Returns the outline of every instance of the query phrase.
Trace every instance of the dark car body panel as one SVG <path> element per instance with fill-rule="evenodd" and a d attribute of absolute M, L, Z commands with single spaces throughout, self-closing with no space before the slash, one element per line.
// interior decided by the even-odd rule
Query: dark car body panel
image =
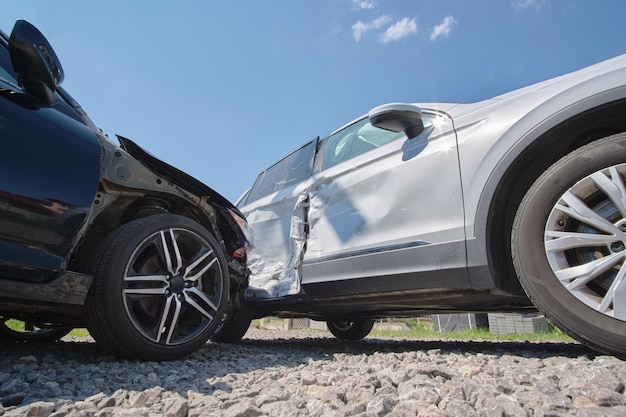
<path fill-rule="evenodd" d="M 232 210 L 243 217 L 238 208 L 220 194 L 214 190 L 193 177 L 178 169 L 162 161 L 155 157 L 131 140 L 118 135 L 121 146 L 121 148 L 125 150 L 131 155 L 148 167 L 153 172 L 166 178 L 171 182 L 191 192 L 196 195 L 205 196 L 223 208 Z"/>
<path fill-rule="evenodd" d="M 1 98 L 0 103 L 0 122 L 2 149 L 0 156 L 0 276 L 32 282 L 43 282 L 53 278 L 64 269 L 70 251 L 75 243 L 78 230 L 82 227 L 97 191 L 100 174 L 100 158 L 101 148 L 95 132 L 80 122 L 54 109 L 45 108 L 31 109 Z"/>

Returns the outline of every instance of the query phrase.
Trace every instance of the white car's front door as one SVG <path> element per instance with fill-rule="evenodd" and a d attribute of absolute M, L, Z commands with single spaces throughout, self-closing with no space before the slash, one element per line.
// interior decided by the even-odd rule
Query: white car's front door
<path fill-rule="evenodd" d="M 308 212 L 309 232 L 302 267 L 302 284 L 307 284 L 366 278 L 402 276 L 413 277 L 420 271 L 463 268 L 466 262 L 463 205 L 456 138 L 451 121 L 446 115 L 424 113 L 426 129 L 418 136 L 409 140 L 404 134 L 387 131 L 372 126 L 366 117 L 330 135 L 322 145 L 316 164 L 317 168 L 308 189 L 309 208 Z M 450 280 L 466 280 L 464 273 L 450 275 Z M 380 281 L 381 290 L 394 283 L 386 279 Z M 447 285 L 439 281 L 435 286 L 441 288 Z"/>

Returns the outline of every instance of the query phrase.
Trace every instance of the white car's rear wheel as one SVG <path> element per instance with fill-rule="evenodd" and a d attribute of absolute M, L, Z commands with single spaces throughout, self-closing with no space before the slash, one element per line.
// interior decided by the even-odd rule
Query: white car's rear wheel
<path fill-rule="evenodd" d="M 357 321 L 327 321 L 326 323 L 329 330 L 335 337 L 345 340 L 358 340 L 368 336 L 374 325 L 374 320 L 361 320 Z"/>
<path fill-rule="evenodd" d="M 619 134 L 596 141 L 569 154 L 557 162 L 538 179 L 527 193 L 518 210 L 514 223 L 512 237 L 513 262 L 521 283 L 535 305 L 557 326 L 592 348 L 626 359 L 626 238 L 626 134 Z"/>

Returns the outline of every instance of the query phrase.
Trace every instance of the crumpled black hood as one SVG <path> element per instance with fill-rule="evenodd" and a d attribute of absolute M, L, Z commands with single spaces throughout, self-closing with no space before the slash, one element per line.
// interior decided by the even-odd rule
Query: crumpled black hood
<path fill-rule="evenodd" d="M 207 196 L 211 202 L 232 210 L 244 218 L 243 214 L 228 200 L 220 194 L 208 186 L 193 177 L 155 157 L 131 140 L 116 134 L 122 148 L 132 156 L 141 162 L 156 174 L 165 178 L 172 183 L 198 196 Z"/>

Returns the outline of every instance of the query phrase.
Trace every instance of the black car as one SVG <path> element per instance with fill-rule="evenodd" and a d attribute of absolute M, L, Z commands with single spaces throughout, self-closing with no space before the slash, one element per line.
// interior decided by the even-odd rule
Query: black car
<path fill-rule="evenodd" d="M 129 139 L 118 137 L 120 145 L 115 144 L 99 130 L 70 95 L 59 86 L 64 76 L 60 62 L 44 36 L 28 22 L 21 20 L 16 23 L 10 37 L 0 31 L 0 291 L 0 339 L 54 339 L 77 327 L 86 327 L 99 345 L 118 355 L 149 360 L 168 360 L 181 357 L 197 349 L 216 333 L 247 286 L 245 219 L 236 207 L 208 186 L 152 156 Z M 24 324 L 22 331 L 10 328 L 13 321 Z"/>

